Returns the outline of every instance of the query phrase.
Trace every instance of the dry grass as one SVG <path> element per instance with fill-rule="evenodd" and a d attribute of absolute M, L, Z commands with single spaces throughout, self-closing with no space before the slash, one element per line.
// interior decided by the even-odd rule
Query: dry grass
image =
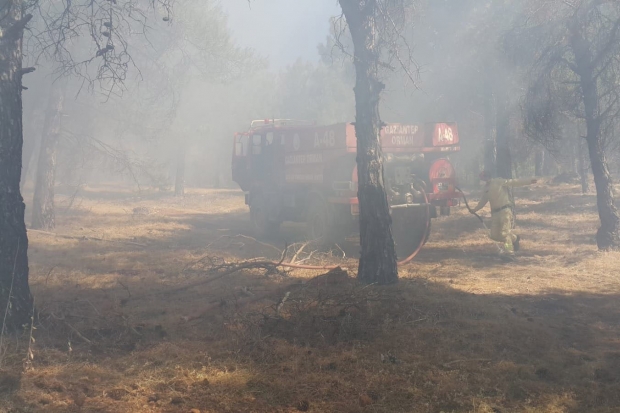
<path fill-rule="evenodd" d="M 563 413 L 620 411 L 620 281 L 617 276 L 617 253 L 597 253 L 593 240 L 597 222 L 594 196 L 580 196 L 575 186 L 546 187 L 520 192 L 519 221 L 523 252 L 516 263 L 502 264 L 477 220 L 461 212 L 435 222 L 431 240 L 415 262 L 401 269 L 400 285 L 386 288 L 364 287 L 342 274 L 312 279 L 318 272 L 294 271 L 284 275 L 249 269 L 185 291 L 178 288 L 212 276 L 204 264 L 260 257 L 279 258 L 276 249 L 236 234 L 250 235 L 242 195 L 236 191 L 192 191 L 183 201 L 157 194 L 136 194 L 89 189 L 70 211 L 59 217 L 58 233 L 78 237 L 69 239 L 30 233 L 32 285 L 40 313 L 35 331 L 34 360 L 25 366 L 27 340 L 14 338 L 4 361 L 13 367 L 0 372 L 0 412 L 192 412 L 380 412 Z M 281 238 L 272 241 L 276 247 L 299 240 L 299 225 L 286 225 Z M 355 268 L 355 263 L 316 254 L 319 260 Z M 112 241 L 131 241 L 145 246 L 78 239 L 91 236 Z M 182 321 L 207 311 L 205 316 L 190 322 Z M 277 305 L 289 291 L 285 303 Z"/>

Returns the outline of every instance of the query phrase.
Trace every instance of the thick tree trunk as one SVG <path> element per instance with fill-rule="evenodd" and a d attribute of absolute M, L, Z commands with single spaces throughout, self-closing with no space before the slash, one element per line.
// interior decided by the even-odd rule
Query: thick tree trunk
<path fill-rule="evenodd" d="M 354 62 L 356 70 L 356 84 L 354 89 L 356 104 L 356 122 L 358 178 L 358 194 L 360 210 L 360 232 L 361 254 L 357 278 L 368 283 L 389 284 L 398 281 L 397 261 L 391 226 L 391 216 L 384 185 L 383 157 L 380 140 L 381 121 L 379 111 L 380 94 L 385 86 L 379 81 L 378 72 L 379 65 L 378 34 L 375 17 L 379 11 L 375 0 L 339 0 L 351 33 L 354 46 Z"/>
<path fill-rule="evenodd" d="M 596 235 L 597 245 L 599 249 L 604 250 L 620 247 L 620 218 L 614 200 L 614 192 L 612 179 L 610 174 L 605 156 L 604 149 L 600 139 L 588 139 L 588 146 L 590 159 L 597 195 L 597 204 L 601 225 Z"/>
<path fill-rule="evenodd" d="M 490 172 L 488 173 L 494 174 L 496 167 L 495 168 L 496 162 L 496 146 L 495 139 L 491 138 L 484 141 L 484 170 Z"/>
<path fill-rule="evenodd" d="M 180 197 L 184 197 L 185 185 L 186 157 L 186 142 L 184 136 L 179 143 L 177 155 L 176 171 L 175 176 L 175 196 Z"/>
<path fill-rule="evenodd" d="M 484 126 L 485 130 L 484 155 L 484 170 L 491 174 L 495 174 L 496 168 L 496 158 L 497 154 L 496 149 L 496 133 L 495 129 L 496 119 L 494 115 L 494 98 L 492 84 L 488 77 L 484 84 Z"/>
<path fill-rule="evenodd" d="M 477 159 L 475 161 L 471 162 L 470 167 L 471 168 L 468 174 L 467 175 L 467 183 L 472 185 L 475 186 L 479 184 L 480 182 L 479 175 L 481 171 L 480 170 L 480 161 L 481 160 Z"/>
<path fill-rule="evenodd" d="M 596 238 L 598 249 L 605 250 L 620 247 L 620 217 L 614 201 L 614 192 L 612 179 L 607 165 L 601 132 L 601 115 L 598 85 L 594 73 L 594 69 L 592 65 L 592 55 L 589 43 L 576 28 L 572 34 L 571 43 L 575 57 L 575 62 L 580 79 L 580 83 L 583 99 L 586 124 L 586 138 L 591 166 L 597 194 L 597 205 L 601 226 L 597 232 Z"/>
<path fill-rule="evenodd" d="M 59 86 L 55 86 L 50 94 L 40 143 L 39 154 L 36 173 L 34 193 L 32 209 L 32 229 L 50 230 L 55 228 L 55 214 L 54 195 L 56 164 L 56 158 L 57 146 L 61 131 L 61 122 L 63 106 L 63 91 Z"/>
<path fill-rule="evenodd" d="M 496 120 L 496 152 L 496 176 L 506 179 L 512 179 L 512 160 L 510 150 L 510 126 L 509 122 L 510 118 L 508 103 L 506 99 L 502 96 L 497 99 Z"/>
<path fill-rule="evenodd" d="M 22 132 L 22 84 L 21 80 L 22 58 L 22 40 L 23 28 L 32 16 L 23 16 L 21 0 L 5 2 L 0 21 L 0 79 L 0 318 L 0 332 L 17 330 L 29 323 L 33 305 L 28 283 L 28 260 L 27 256 L 28 242 L 24 218 L 25 207 L 20 191 L 23 137 Z"/>
<path fill-rule="evenodd" d="M 542 149 L 536 151 L 535 158 L 535 176 L 538 177 L 542 177 L 544 172 L 545 156 L 545 151 Z"/>

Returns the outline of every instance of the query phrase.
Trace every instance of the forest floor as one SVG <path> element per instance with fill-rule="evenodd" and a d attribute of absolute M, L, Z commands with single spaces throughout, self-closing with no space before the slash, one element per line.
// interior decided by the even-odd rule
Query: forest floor
<path fill-rule="evenodd" d="M 121 192 L 105 187 L 83 189 L 75 199 L 59 194 L 56 235 L 29 230 L 32 290 L 37 304 L 36 329 L 17 338 L 5 335 L 0 350 L 0 412 L 357 412 L 579 413 L 583 412 L 620 412 L 620 253 L 598 253 L 593 239 L 598 223 L 594 195 L 582 196 L 577 186 L 539 186 L 518 191 L 518 229 L 523 236 L 522 251 L 516 263 L 502 263 L 479 222 L 460 207 L 451 216 L 434 220 L 431 239 L 414 262 L 401 268 L 399 284 L 391 287 L 361 286 L 355 280 L 356 260 L 342 257 L 342 250 L 322 254 L 308 246 L 296 256 L 299 262 L 337 264 L 348 269 L 349 277 L 337 272 L 315 279 L 326 271 L 298 270 L 282 272 L 258 268 L 230 271 L 228 264 L 259 257 L 278 261 L 284 244 L 302 240 L 303 226 L 284 224 L 281 236 L 270 244 L 253 241 L 242 192 L 231 190 L 191 190 L 183 200 L 166 194 Z M 287 261 L 302 244 L 292 245 Z"/>

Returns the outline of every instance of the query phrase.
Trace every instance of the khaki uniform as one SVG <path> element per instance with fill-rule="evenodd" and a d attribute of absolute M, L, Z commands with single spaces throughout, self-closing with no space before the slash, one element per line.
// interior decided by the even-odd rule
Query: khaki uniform
<path fill-rule="evenodd" d="M 483 196 L 478 204 L 471 212 L 477 212 L 489 202 L 492 212 L 492 223 L 490 233 L 490 238 L 495 241 L 503 243 L 505 251 L 510 254 L 514 253 L 514 247 L 513 243 L 517 240 L 517 235 L 512 232 L 513 217 L 512 204 L 510 197 L 509 188 L 525 186 L 532 184 L 533 179 L 509 179 L 495 178 L 487 182 Z"/>

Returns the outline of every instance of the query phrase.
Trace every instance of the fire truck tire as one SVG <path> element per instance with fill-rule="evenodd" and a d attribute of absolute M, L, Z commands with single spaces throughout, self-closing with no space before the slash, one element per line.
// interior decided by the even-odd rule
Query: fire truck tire
<path fill-rule="evenodd" d="M 307 229 L 307 238 L 310 240 L 316 241 L 322 244 L 329 244 L 337 241 L 338 232 L 336 226 L 335 218 L 333 209 L 328 203 L 321 199 L 318 199 L 311 201 L 307 211 L 306 221 Z"/>
<path fill-rule="evenodd" d="M 270 238 L 275 236 L 278 234 L 281 222 L 271 220 L 270 221 L 266 203 L 263 197 L 260 197 L 251 203 L 250 210 L 250 218 L 255 234 L 259 238 Z"/>

